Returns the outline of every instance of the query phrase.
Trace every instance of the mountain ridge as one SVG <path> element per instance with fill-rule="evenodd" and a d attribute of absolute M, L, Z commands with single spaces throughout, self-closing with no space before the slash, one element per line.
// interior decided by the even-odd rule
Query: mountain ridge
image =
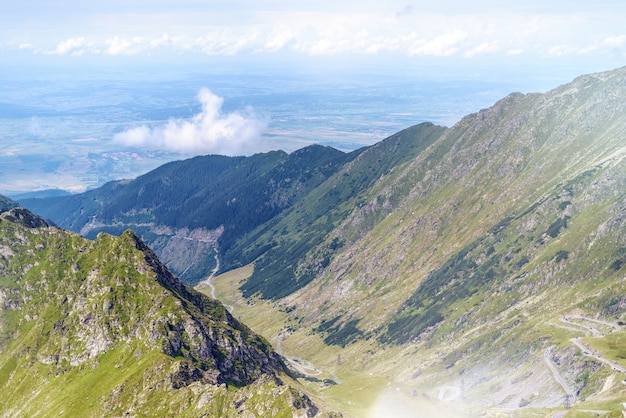
<path fill-rule="evenodd" d="M 250 157 L 229 157 L 213 155 L 169 163 L 133 180 L 110 182 L 100 188 L 77 195 L 35 199 L 23 199 L 20 203 L 47 218 L 55 219 L 59 226 L 78 232 L 89 238 L 94 238 L 101 231 L 118 234 L 129 227 L 142 236 L 172 270 L 188 283 L 196 283 L 205 277 L 215 266 L 214 256 L 219 248 L 228 249 L 236 239 L 257 225 L 267 221 L 298 200 L 332 173 L 346 160 L 353 158 L 357 153 L 346 154 L 329 147 L 313 145 L 289 154 L 279 151 L 257 154 Z"/>
<path fill-rule="evenodd" d="M 93 242 L 51 226 L 25 209 L 14 207 L 0 210 L 0 370 L 1 394 L 0 413 L 11 417 L 45 413 L 66 416 L 175 414 L 182 416 L 196 416 L 200 413 L 215 416 L 248 412 L 258 417 L 271 410 L 284 417 L 294 414 L 315 415 L 320 411 L 302 390 L 286 385 L 279 376 L 288 378 L 286 366 L 267 341 L 233 318 L 221 304 L 184 285 L 173 276 L 135 233 L 128 231 L 117 237 L 102 233 Z"/>

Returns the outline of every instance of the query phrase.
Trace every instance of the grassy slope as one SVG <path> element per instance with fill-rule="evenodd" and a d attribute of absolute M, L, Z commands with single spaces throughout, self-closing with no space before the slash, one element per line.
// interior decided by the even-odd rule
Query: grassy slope
<path fill-rule="evenodd" d="M 0 297 L 3 308 L 0 314 L 0 416 L 119 416 L 128 413 L 141 416 L 233 416 L 246 411 L 254 416 L 292 416 L 302 394 L 299 390 L 277 383 L 266 367 L 279 365 L 260 352 L 271 351 L 264 340 L 256 337 L 248 328 L 229 318 L 221 305 L 186 288 L 164 272 L 152 254 L 145 253 L 133 233 L 126 233 L 120 238 L 102 235 L 94 242 L 54 228 L 29 228 L 16 224 L 4 215 L 0 222 Z M 229 385 L 211 383 L 212 370 L 219 370 L 227 381 Z M 200 332 L 210 332 L 211 342 L 203 341 Z M 265 358 L 261 363 L 252 361 Z"/>
<path fill-rule="evenodd" d="M 358 155 L 338 172 L 312 191 L 294 206 L 271 221 L 259 227 L 240 240 L 226 255 L 226 262 L 237 259 L 240 265 L 255 261 L 256 267 L 253 277 L 244 283 L 242 290 L 247 297 L 259 292 L 264 298 L 275 299 L 281 298 L 306 285 L 322 269 L 330 262 L 334 252 L 347 243 L 345 239 L 328 240 L 328 234 L 357 207 L 364 205 L 367 190 L 381 178 L 388 175 L 396 166 L 412 159 L 440 136 L 445 128 L 426 123 L 404 130 L 369 148 L 359 151 Z"/>
<path fill-rule="evenodd" d="M 625 93 L 624 69 L 611 73 L 587 76 L 544 95 L 512 95 L 478 114 L 470 115 L 408 163 L 400 164 L 361 195 L 355 209 L 324 238 L 327 246 L 336 238 L 344 242 L 306 287 L 276 304 L 276 309 L 290 310 L 282 332 L 290 335 L 281 343 L 295 354 L 311 359 L 318 367 L 338 370 L 340 378 L 355 376 L 354 382 L 365 378 L 393 376 L 412 390 L 423 390 L 436 399 L 439 388 L 448 384 L 462 388 L 466 400 L 482 399 L 494 406 L 557 406 L 561 390 L 543 363 L 543 351 L 552 345 L 563 360 L 562 370 L 573 386 L 584 377 L 586 368 L 593 371 L 580 410 L 599 401 L 607 409 L 619 408 L 618 400 L 623 396 L 620 376 L 586 358 L 566 355 L 573 349 L 569 339 L 581 334 L 559 328 L 559 317 L 574 311 L 615 321 L 623 319 L 626 307 L 622 265 L 626 243 L 623 213 L 626 197 L 624 102 Z M 349 323 L 366 337 L 344 347 L 326 346 L 321 339 L 331 335 L 311 336 L 309 331 L 333 320 L 333 333 L 343 337 Z M 309 260 L 300 264 L 316 265 L 312 258 L 324 259 L 323 243 L 307 253 Z M 602 349 L 607 357 L 616 359 L 617 353 Z M 279 233 L 272 238 L 277 244 L 286 236 Z"/>

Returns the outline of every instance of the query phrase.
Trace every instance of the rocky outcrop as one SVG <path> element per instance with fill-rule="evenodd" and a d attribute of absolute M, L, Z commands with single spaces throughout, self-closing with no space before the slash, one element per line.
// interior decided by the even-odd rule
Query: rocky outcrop
<path fill-rule="evenodd" d="M 53 224 L 33 214 L 29 211 L 23 208 L 18 208 L 9 209 L 0 215 L 0 219 L 5 219 L 11 222 L 19 224 L 28 228 L 40 228 L 47 227 Z"/>
<path fill-rule="evenodd" d="M 220 416 L 252 408 L 251 400 L 226 407 L 226 400 L 236 397 L 239 390 L 250 387 L 257 394 L 275 391 L 280 400 L 271 404 L 272 408 L 292 410 L 294 415 L 316 416 L 318 410 L 305 394 L 290 389 L 278 376 L 287 370 L 280 356 L 274 352 L 269 343 L 231 316 L 219 302 L 199 293 L 183 284 L 167 269 L 137 235 L 128 230 L 120 238 L 101 233 L 94 242 L 55 228 L 26 210 L 15 208 L 3 213 L 0 226 L 0 368 L 5 378 L 0 386 L 0 415 L 31 415 L 36 407 L 50 414 L 81 416 L 80 409 L 56 409 L 46 401 L 57 386 L 64 383 L 70 385 L 65 396 L 70 398 L 90 387 L 76 387 L 76 381 L 89 382 L 90 376 L 102 374 L 98 384 L 108 390 L 99 401 L 92 404 L 89 415 L 110 415 L 117 411 L 148 415 L 158 414 L 190 416 L 185 407 L 191 398 L 202 396 L 198 413 Z M 13 381 L 33 378 L 32 392 L 21 390 Z M 156 394 L 166 400 L 170 391 L 178 391 L 170 405 L 154 399 Z M 254 410 L 261 410 L 268 405 L 254 400 Z M 221 387 L 240 388 L 222 391 Z"/>

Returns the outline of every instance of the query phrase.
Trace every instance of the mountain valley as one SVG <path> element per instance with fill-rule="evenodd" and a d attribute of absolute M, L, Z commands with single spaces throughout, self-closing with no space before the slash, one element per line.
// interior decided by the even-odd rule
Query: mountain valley
<path fill-rule="evenodd" d="M 137 385 L 139 373 L 165 397 L 167 390 L 127 364 L 146 355 L 166 369 L 196 367 L 205 381 L 214 364 L 195 351 L 196 341 L 175 352 L 148 350 L 146 341 L 168 341 L 177 324 L 165 335 L 150 336 L 154 312 L 144 313 L 147 323 L 123 326 L 103 314 L 90 318 L 105 340 L 82 334 L 65 334 L 63 322 L 75 315 L 74 328 L 86 318 L 72 311 L 36 310 L 44 289 L 61 306 L 80 302 L 78 294 L 71 300 L 42 272 L 68 278 L 68 287 L 106 299 L 107 289 L 128 288 L 131 283 L 105 283 L 99 288 L 83 288 L 92 271 L 130 269 L 134 280 L 147 273 L 167 276 L 167 287 L 151 291 L 155 299 L 170 291 L 177 295 L 163 318 L 200 315 L 238 332 L 237 342 L 253 345 L 265 369 L 236 362 L 248 375 L 235 378 L 221 369 L 214 383 L 242 382 L 278 392 L 283 412 L 297 404 L 286 393 L 300 393 L 275 377 L 291 374 L 309 395 L 307 402 L 349 417 L 409 416 L 418 409 L 425 416 L 586 416 L 587 410 L 608 417 L 621 417 L 626 389 L 626 67 L 611 71 L 583 76 L 543 94 L 514 93 L 448 128 L 426 123 L 410 127 L 374 145 L 348 153 L 316 145 L 288 154 L 278 151 L 246 157 L 206 156 L 170 163 L 133 180 L 111 182 L 98 189 L 77 195 L 20 200 L 21 205 L 51 221 L 25 216 L 35 224 L 23 226 L 7 215 L 21 210 L 4 199 L 2 259 L 3 265 L 2 293 L 8 327 L 2 330 L 0 372 L 11 389 L 20 378 L 29 383 L 42 374 L 61 376 L 66 385 L 89 378 L 84 368 L 97 369 L 101 353 L 121 370 L 107 393 L 111 413 L 122 413 L 114 405 L 130 401 L 125 378 Z M 187 381 L 172 403 L 183 411 L 193 390 Z M 156 395 L 144 387 L 132 401 L 147 409 Z M 165 271 L 157 256 L 184 282 L 229 307 L 199 295 Z M 39 349 L 39 328 L 57 340 Z M 139 265 L 111 267 L 103 254 L 116 254 L 115 260 Z M 228 392 L 222 404 L 252 396 Z M 24 402 L 28 395 L 13 389 L 12 401 Z M 53 228 L 51 222 L 95 241 Z M 127 305 L 120 313 L 125 319 L 135 316 Z M 67 344 L 70 338 L 82 342 L 80 349 Z M 116 299 L 124 306 L 131 292 Z"/>

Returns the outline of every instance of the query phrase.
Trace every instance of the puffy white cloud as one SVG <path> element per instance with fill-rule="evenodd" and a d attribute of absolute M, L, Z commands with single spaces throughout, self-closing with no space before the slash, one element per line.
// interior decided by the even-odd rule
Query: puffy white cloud
<path fill-rule="evenodd" d="M 85 37 L 79 37 L 75 38 L 70 38 L 57 44 L 56 48 L 51 51 L 45 52 L 50 55 L 68 55 L 79 56 L 84 54 L 88 45 L 86 41 Z"/>
<path fill-rule="evenodd" d="M 619 36 L 613 36 L 606 38 L 602 41 L 603 46 L 614 48 L 624 46 L 626 43 L 626 35 L 621 35 Z"/>
<path fill-rule="evenodd" d="M 258 52 L 277 52 L 284 49 L 291 42 L 297 38 L 298 34 L 295 30 L 287 29 L 283 31 L 273 31 L 267 38 L 262 47 L 258 48 Z"/>
<path fill-rule="evenodd" d="M 611 36 L 595 42 L 589 45 L 577 45 L 571 43 L 556 45 L 547 49 L 546 54 L 549 56 L 558 57 L 572 55 L 586 55 L 596 53 L 603 53 L 616 54 L 626 56 L 626 35 L 621 35 L 617 36 Z"/>
<path fill-rule="evenodd" d="M 197 97 L 202 106 L 201 112 L 188 120 L 171 120 L 162 126 L 151 128 L 144 125 L 129 129 L 112 137 L 115 143 L 127 146 L 171 151 L 187 154 L 214 153 L 228 155 L 235 155 L 250 154 L 258 148 L 258 140 L 267 126 L 266 121 L 248 112 L 248 114 L 222 112 L 223 99 L 213 93 L 208 89 L 202 88 Z"/>
<path fill-rule="evenodd" d="M 108 47 L 106 50 L 107 53 L 111 55 L 120 55 L 125 53 L 129 53 L 129 49 L 132 45 L 132 42 L 129 40 L 121 38 L 117 36 L 112 39 L 107 41 Z"/>

